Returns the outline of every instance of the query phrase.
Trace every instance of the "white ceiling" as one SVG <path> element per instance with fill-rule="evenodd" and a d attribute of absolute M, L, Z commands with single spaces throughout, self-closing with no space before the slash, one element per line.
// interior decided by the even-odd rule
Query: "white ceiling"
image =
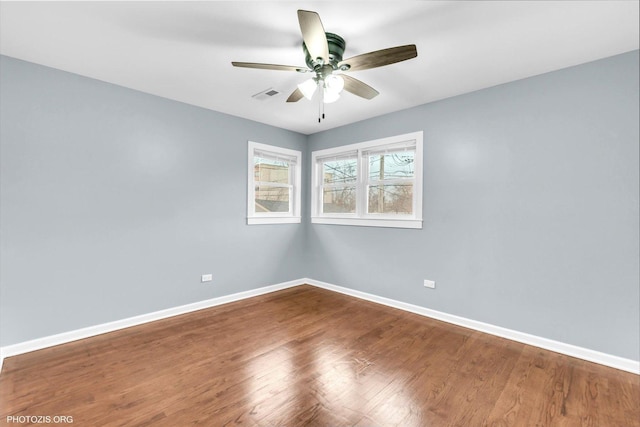
<path fill-rule="evenodd" d="M 373 2 L 351 1 L 317 1 L 103 2 L 4 2 L 0 3 L 0 53 L 183 102 L 308 134 L 433 101 L 633 50 L 639 48 L 639 1 L 395 1 Z M 378 89 L 380 95 L 370 101 L 345 93 L 338 102 L 326 106 L 326 121 L 317 123 L 318 105 L 315 101 L 284 102 L 297 85 L 310 76 L 292 72 L 234 68 L 230 61 L 258 62 L 305 66 L 296 9 L 312 10 L 319 13 L 326 31 L 340 34 L 348 42 L 344 58 L 397 45 L 417 44 L 418 58 L 380 68 L 355 72 L 351 75 Z M 264 101 L 255 100 L 251 96 L 269 88 L 281 91 L 280 95 Z"/>

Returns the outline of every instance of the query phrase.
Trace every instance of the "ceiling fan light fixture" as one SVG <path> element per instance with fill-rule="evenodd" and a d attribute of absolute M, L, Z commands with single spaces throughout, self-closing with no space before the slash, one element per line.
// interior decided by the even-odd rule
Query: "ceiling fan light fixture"
<path fill-rule="evenodd" d="M 312 78 L 312 79 L 307 80 L 302 83 L 298 84 L 298 87 L 306 99 L 311 100 L 316 90 L 318 85 L 316 80 Z"/>
<path fill-rule="evenodd" d="M 338 75 L 331 74 L 324 79 L 324 87 L 326 92 L 338 94 L 344 89 L 344 81 L 342 77 Z"/>
<path fill-rule="evenodd" d="M 340 98 L 340 94 L 336 92 L 329 91 L 325 88 L 324 87 L 323 94 L 323 102 L 326 104 L 332 103 L 336 101 Z"/>

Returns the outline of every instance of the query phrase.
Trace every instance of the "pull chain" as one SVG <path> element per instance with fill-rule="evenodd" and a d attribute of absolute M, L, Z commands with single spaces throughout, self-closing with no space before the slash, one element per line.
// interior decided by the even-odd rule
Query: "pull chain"
<path fill-rule="evenodd" d="M 324 104 L 324 90 L 323 85 L 319 84 L 318 82 L 318 86 L 320 94 L 319 98 L 318 119 L 318 123 L 322 123 L 320 122 L 325 119 Z"/>
<path fill-rule="evenodd" d="M 322 86 L 318 80 L 319 97 L 318 96 L 319 101 L 318 110 L 318 123 L 321 123 L 321 118 L 324 118 L 323 109 L 322 110 L 323 104 L 323 93 Z"/>

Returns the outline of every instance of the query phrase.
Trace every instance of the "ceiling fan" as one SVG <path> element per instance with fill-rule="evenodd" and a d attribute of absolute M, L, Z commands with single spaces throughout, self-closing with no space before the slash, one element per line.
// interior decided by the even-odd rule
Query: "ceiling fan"
<path fill-rule="evenodd" d="M 346 91 L 366 99 L 371 99 L 378 95 L 378 91 L 359 80 L 354 78 L 347 74 L 338 73 L 364 70 L 383 66 L 411 59 L 417 56 L 416 46 L 412 44 L 384 49 L 363 54 L 343 60 L 343 55 L 346 45 L 344 39 L 337 34 L 325 32 L 320 17 L 315 11 L 298 10 L 297 15 L 303 39 L 303 49 L 307 67 L 243 62 L 232 62 L 233 66 L 239 67 L 286 71 L 293 71 L 303 73 L 315 73 L 312 78 L 300 84 L 288 98 L 286 102 L 296 102 L 303 98 L 311 99 L 318 89 L 322 100 L 321 104 L 333 102 L 338 99 L 342 90 Z"/>

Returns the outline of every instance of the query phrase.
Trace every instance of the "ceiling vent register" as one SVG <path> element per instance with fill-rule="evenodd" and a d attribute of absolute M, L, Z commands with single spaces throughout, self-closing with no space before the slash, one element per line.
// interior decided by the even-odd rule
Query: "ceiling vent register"
<path fill-rule="evenodd" d="M 253 98 L 257 100 L 264 101 L 272 98 L 281 93 L 273 88 L 269 88 L 251 96 Z"/>

